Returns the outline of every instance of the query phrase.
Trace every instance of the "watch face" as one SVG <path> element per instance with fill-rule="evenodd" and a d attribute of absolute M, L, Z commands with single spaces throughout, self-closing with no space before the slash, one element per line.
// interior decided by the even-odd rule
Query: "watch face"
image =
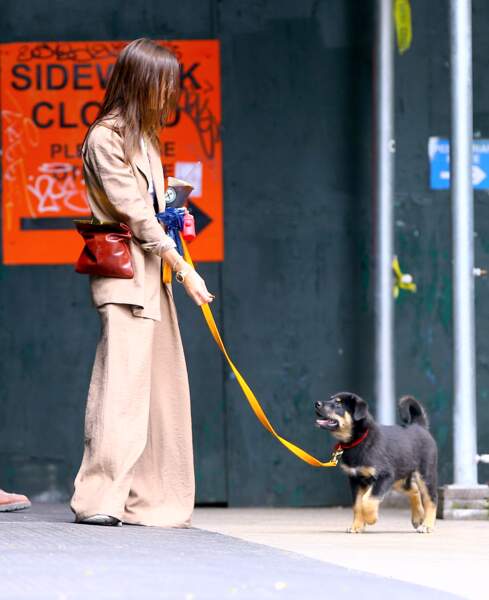
<path fill-rule="evenodd" d="M 184 279 L 184 277 L 183 275 L 180 271 L 176 273 L 175 277 L 178 282 L 183 283 Z"/>
<path fill-rule="evenodd" d="M 168 187 L 168 188 L 165 193 L 165 200 L 167 204 L 172 204 L 175 200 L 177 196 L 176 191 L 173 187 Z"/>

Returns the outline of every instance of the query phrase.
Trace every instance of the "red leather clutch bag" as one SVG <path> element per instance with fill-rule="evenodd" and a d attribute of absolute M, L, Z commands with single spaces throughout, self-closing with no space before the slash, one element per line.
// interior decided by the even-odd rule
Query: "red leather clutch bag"
<path fill-rule="evenodd" d="M 129 243 L 133 233 L 125 223 L 102 223 L 91 220 L 74 220 L 77 230 L 84 239 L 85 245 L 77 261 L 75 268 L 77 273 L 128 279 L 134 278 L 134 274 Z"/>

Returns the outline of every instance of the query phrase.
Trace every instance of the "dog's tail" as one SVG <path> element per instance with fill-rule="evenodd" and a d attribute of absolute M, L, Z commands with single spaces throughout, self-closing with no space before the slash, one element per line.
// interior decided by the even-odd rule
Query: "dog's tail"
<path fill-rule="evenodd" d="M 428 416 L 425 409 L 421 403 L 412 396 L 406 395 L 401 398 L 398 405 L 400 417 L 404 425 L 409 425 L 416 424 L 427 429 L 429 428 L 429 423 Z"/>

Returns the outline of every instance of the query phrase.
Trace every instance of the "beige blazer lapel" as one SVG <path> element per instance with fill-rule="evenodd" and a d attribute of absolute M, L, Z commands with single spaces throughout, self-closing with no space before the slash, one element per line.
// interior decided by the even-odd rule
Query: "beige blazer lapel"
<path fill-rule="evenodd" d="M 160 212 L 165 210 L 165 204 L 164 196 L 165 190 L 164 177 L 160 154 L 156 148 L 151 143 L 147 143 L 147 154 L 143 153 L 142 149 L 138 148 L 137 152 L 133 156 L 133 161 L 135 165 L 144 176 L 148 186 L 152 177 L 152 179 Z"/>
<path fill-rule="evenodd" d="M 156 194 L 159 210 L 164 212 L 166 204 L 164 197 L 165 189 L 163 168 L 161 161 L 161 157 L 157 148 L 147 141 L 147 154 L 142 151 L 141 145 L 139 145 L 131 160 L 131 161 L 146 179 L 148 189 L 152 178 Z M 114 116 L 105 120 L 105 126 L 117 129 L 117 123 Z M 153 206 L 152 198 L 149 203 Z"/>
<path fill-rule="evenodd" d="M 147 187 L 148 187 L 151 180 L 151 167 L 149 162 L 148 157 L 142 150 L 141 145 L 139 145 L 136 151 L 133 155 L 130 161 L 132 163 L 136 166 L 146 179 Z M 100 124 L 110 129 L 113 129 L 119 133 L 120 133 L 119 123 L 118 125 L 117 117 L 114 115 L 105 118 Z"/>
<path fill-rule="evenodd" d="M 138 150 L 133 154 L 132 160 L 135 165 L 138 169 L 144 176 L 146 180 L 148 189 L 149 187 L 152 173 L 151 172 L 151 167 L 147 156 L 145 156 L 139 147 Z"/>
<path fill-rule="evenodd" d="M 151 171 L 153 178 L 153 182 L 160 211 L 164 211 L 166 203 L 164 198 L 165 190 L 164 177 L 163 168 L 160 155 L 157 149 L 150 142 L 148 145 L 148 155 Z"/>

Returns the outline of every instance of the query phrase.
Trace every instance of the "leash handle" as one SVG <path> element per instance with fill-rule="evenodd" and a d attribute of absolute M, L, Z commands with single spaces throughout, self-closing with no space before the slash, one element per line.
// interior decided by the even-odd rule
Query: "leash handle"
<path fill-rule="evenodd" d="M 212 312 L 208 304 L 203 304 L 201 307 L 207 325 L 216 343 L 226 359 L 236 378 L 244 395 L 255 415 L 262 425 L 282 444 L 293 454 L 303 461 L 314 467 L 336 467 L 342 452 L 335 451 L 329 461 L 323 462 L 319 460 L 293 443 L 279 435 L 273 427 L 262 408 L 255 395 L 231 359 L 225 347 L 218 329 Z M 194 265 L 187 246 L 183 238 L 180 234 L 185 259 L 193 268 Z"/>

